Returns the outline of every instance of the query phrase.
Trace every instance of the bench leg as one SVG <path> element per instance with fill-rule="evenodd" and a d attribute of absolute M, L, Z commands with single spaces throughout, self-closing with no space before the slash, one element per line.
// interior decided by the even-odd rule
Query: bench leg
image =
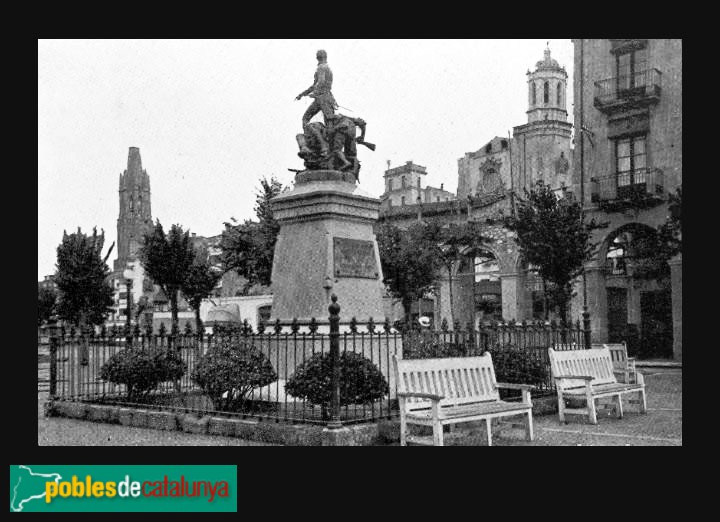
<path fill-rule="evenodd" d="M 591 424 L 597 424 L 597 412 L 595 409 L 595 399 L 592 398 L 592 395 L 588 395 L 587 400 L 588 418 Z"/>
<path fill-rule="evenodd" d="M 622 397 L 619 393 L 616 397 L 616 402 L 617 416 L 620 420 L 623 416 Z"/>
<path fill-rule="evenodd" d="M 567 423 L 566 419 L 565 418 L 565 405 L 563 397 L 561 392 L 559 390 L 557 394 L 558 396 L 558 409 L 559 421 L 562 423 Z"/>
<path fill-rule="evenodd" d="M 639 393 L 640 405 L 640 409 L 641 413 L 647 413 L 646 395 L 644 389 L 645 388 L 641 389 Z"/>
<path fill-rule="evenodd" d="M 407 446 L 407 426 L 403 419 L 401 419 L 400 424 L 400 440 L 401 446 Z"/>
<path fill-rule="evenodd" d="M 527 413 L 527 440 L 529 441 L 533 441 L 534 437 L 533 428 L 533 421 L 532 412 L 530 409 Z"/>
<path fill-rule="evenodd" d="M 433 442 L 435 446 L 444 446 L 443 437 L 443 425 L 439 422 L 435 422 L 433 425 Z"/>
<path fill-rule="evenodd" d="M 486 421 L 486 425 L 487 437 L 488 446 L 492 446 L 491 424 L 491 419 L 487 417 Z"/>

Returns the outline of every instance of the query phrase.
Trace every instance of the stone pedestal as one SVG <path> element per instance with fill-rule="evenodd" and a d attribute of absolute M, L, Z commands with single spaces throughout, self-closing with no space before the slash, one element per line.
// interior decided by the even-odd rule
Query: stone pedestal
<path fill-rule="evenodd" d="M 682 254 L 679 254 L 670 260 L 672 293 L 673 340 L 673 356 L 675 360 L 682 361 Z"/>
<path fill-rule="evenodd" d="M 287 324 L 295 317 L 302 323 L 314 317 L 319 323 L 327 323 L 330 294 L 337 294 L 342 326 L 354 316 L 360 324 L 367 322 L 371 316 L 376 324 L 384 322 L 382 273 L 378 249 L 373 227 L 378 218 L 380 201 L 359 189 L 352 175 L 335 171 L 305 171 L 297 174 L 295 188 L 277 195 L 271 202 L 275 218 L 281 225 L 275 249 L 272 276 L 273 301 L 271 322 L 277 319 Z"/>

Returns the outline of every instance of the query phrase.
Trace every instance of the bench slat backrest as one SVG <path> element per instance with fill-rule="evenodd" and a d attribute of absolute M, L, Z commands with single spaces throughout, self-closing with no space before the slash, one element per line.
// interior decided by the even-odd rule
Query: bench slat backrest
<path fill-rule="evenodd" d="M 548 350 L 553 376 L 570 375 L 585 375 L 594 377 L 592 385 L 617 383 L 614 373 L 610 350 L 606 347 L 586 350 L 556 351 L 551 348 Z M 577 379 L 556 382 L 558 386 L 564 389 L 585 386 L 585 381 Z"/>
<path fill-rule="evenodd" d="M 600 348 L 605 347 L 609 350 L 614 369 L 617 371 L 625 371 L 628 367 L 628 362 L 627 347 L 625 343 L 617 343 L 591 344 L 592 348 Z"/>
<path fill-rule="evenodd" d="M 399 360 L 394 356 L 398 392 L 411 392 L 432 393 L 445 397 L 439 402 L 440 406 L 499 400 L 496 378 L 490 352 L 482 356 L 454 358 L 407 359 Z M 430 407 L 430 400 L 409 397 L 406 401 L 406 411 Z"/>

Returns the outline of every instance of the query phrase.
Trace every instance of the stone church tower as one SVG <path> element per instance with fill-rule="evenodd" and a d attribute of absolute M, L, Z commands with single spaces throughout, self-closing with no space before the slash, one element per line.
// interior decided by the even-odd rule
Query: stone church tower
<path fill-rule="evenodd" d="M 567 121 L 567 72 L 552 56 L 548 47 L 544 52 L 544 58 L 536 63 L 536 69 L 532 72 L 528 71 L 528 123 L 513 128 L 513 185 L 521 194 L 523 187 L 530 188 L 538 180 L 542 180 L 554 189 L 558 189 L 564 186 L 571 188 L 572 157 L 571 142 L 572 124 Z"/>
<path fill-rule="evenodd" d="M 118 256 L 114 263 L 114 269 L 122 271 L 128 262 L 136 259 L 138 250 L 143 240 L 143 235 L 152 229 L 150 186 L 149 176 L 142 166 L 139 148 L 130 146 L 127 168 L 119 177 L 119 216 L 117 222 L 117 252 Z"/>

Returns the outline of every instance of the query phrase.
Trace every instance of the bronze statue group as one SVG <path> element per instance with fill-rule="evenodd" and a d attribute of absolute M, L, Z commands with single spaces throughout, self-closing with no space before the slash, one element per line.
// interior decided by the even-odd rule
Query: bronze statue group
<path fill-rule="evenodd" d="M 358 182 L 360 165 L 357 155 L 357 143 L 361 144 L 375 151 L 375 145 L 365 141 L 366 122 L 360 118 L 355 118 L 334 112 L 339 108 L 331 91 L 333 78 L 331 70 L 327 62 L 327 53 L 323 50 L 319 50 L 316 55 L 318 66 L 314 76 L 314 82 L 309 88 L 299 94 L 295 99 L 299 100 L 306 95 L 312 97 L 313 101 L 302 117 L 303 133 L 296 136 L 300 150 L 298 154 L 304 161 L 306 170 L 334 170 L 353 173 Z M 310 121 L 318 112 L 322 112 L 324 123 Z M 358 127 L 361 131 L 361 136 L 356 136 Z"/>

